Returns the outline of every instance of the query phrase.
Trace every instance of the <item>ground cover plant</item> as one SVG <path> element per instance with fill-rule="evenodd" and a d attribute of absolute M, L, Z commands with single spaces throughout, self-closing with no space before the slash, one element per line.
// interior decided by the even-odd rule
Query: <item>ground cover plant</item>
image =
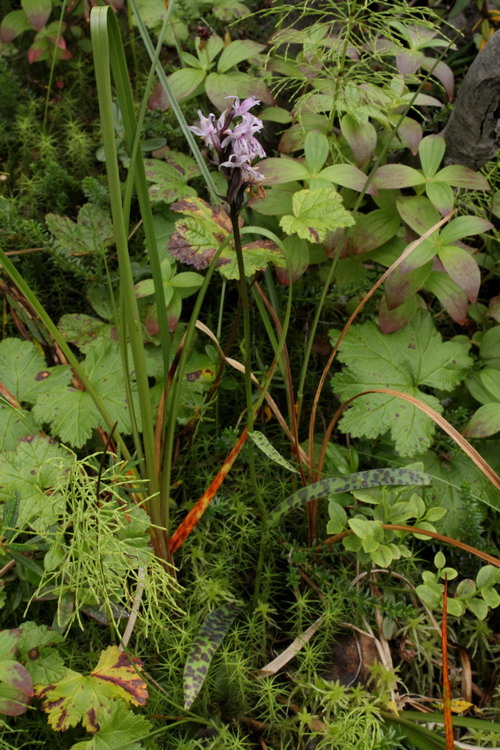
<path fill-rule="evenodd" d="M 0 746 L 7 748 L 249 748 L 352 748 L 360 750 L 495 747 L 500 740 L 498 544 L 500 403 L 499 162 L 486 147 L 481 164 L 453 163 L 448 118 L 458 115 L 469 68 L 500 43 L 494 2 L 427 3 L 322 0 L 286 5 L 225 0 L 132 0 L 108 3 L 27 0 L 0 6 L 2 193 L 0 197 L 0 281 L 3 302 L 0 362 Z"/>

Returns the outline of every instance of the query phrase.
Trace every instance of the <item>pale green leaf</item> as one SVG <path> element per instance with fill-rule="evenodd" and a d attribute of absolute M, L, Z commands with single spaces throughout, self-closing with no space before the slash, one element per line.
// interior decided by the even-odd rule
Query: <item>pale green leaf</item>
<path fill-rule="evenodd" d="M 271 460 L 292 472 L 297 473 L 299 472 L 285 459 L 281 455 L 262 432 L 254 430 L 253 432 L 249 433 L 249 437 L 260 450 Z"/>
<path fill-rule="evenodd" d="M 301 238 L 316 243 L 322 242 L 328 232 L 342 227 L 354 225 L 354 220 L 351 214 L 344 209 L 341 197 L 335 189 L 322 188 L 317 190 L 302 190 L 294 194 L 292 204 L 293 216 L 287 215 L 280 220 L 280 225 L 287 234 L 297 234 Z"/>

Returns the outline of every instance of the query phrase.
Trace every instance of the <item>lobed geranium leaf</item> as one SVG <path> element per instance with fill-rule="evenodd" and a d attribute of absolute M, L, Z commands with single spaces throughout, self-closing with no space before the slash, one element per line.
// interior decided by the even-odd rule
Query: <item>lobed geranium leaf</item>
<path fill-rule="evenodd" d="M 61 475 L 72 463 L 73 457 L 69 452 L 53 444 L 47 437 L 27 437 L 18 444 L 15 451 L 6 451 L 0 455 L 0 501 L 5 501 L 18 491 L 20 498 L 20 502 L 16 527 L 23 528 L 29 523 L 35 529 L 44 530 L 57 519 L 63 502 L 62 495 L 47 492 L 56 486 Z"/>
<path fill-rule="evenodd" d="M 108 212 L 98 206 L 88 202 L 80 209 L 76 223 L 67 217 L 54 214 L 47 214 L 45 218 L 48 228 L 55 237 L 57 250 L 62 254 L 77 256 L 103 252 L 103 249 L 114 243 L 114 234 L 113 225 Z"/>
<path fill-rule="evenodd" d="M 81 313 L 70 313 L 62 316 L 58 324 L 58 328 L 66 340 L 78 347 L 81 352 L 87 352 L 95 343 L 100 338 L 106 340 L 118 341 L 118 332 L 116 327 L 91 316 Z"/>
<path fill-rule="evenodd" d="M 187 184 L 187 180 L 197 176 L 200 172 L 194 171 L 191 167 L 189 170 L 182 167 L 178 168 L 172 163 L 168 163 L 159 159 L 144 159 L 147 180 L 152 183 L 149 189 L 149 194 L 152 201 L 155 202 L 163 201 L 168 203 L 190 196 L 196 195 L 196 191 Z"/>
<path fill-rule="evenodd" d="M 301 190 L 293 195 L 293 215 L 283 216 L 280 221 L 280 225 L 287 234 L 296 234 L 301 238 L 316 243 L 322 242 L 329 231 L 354 224 L 354 220 L 351 214 L 344 209 L 341 197 L 333 187 L 329 189 L 325 188 L 314 190 Z"/>
<path fill-rule="evenodd" d="M 212 612 L 206 617 L 192 646 L 184 667 L 184 704 L 186 711 L 190 708 L 198 695 L 205 680 L 210 664 L 215 653 L 225 636 L 231 624 L 240 610 L 240 605 L 234 602 L 230 602 L 222 605 Z"/>
<path fill-rule="evenodd" d="M 132 661 L 116 646 L 111 646 L 102 652 L 98 663 L 92 672 L 86 676 L 67 668 L 63 678 L 49 685 L 35 684 L 35 694 L 42 703 L 42 708 L 48 715 L 48 722 L 55 731 L 65 731 L 81 722 L 91 734 L 99 730 L 101 721 L 106 718 L 114 701 L 121 700 L 137 706 L 145 704 L 148 697 L 147 686 L 140 676 L 141 662 L 138 658 L 132 656 Z"/>
<path fill-rule="evenodd" d="M 142 750 L 144 746 L 139 741 L 147 738 L 152 728 L 151 723 L 145 717 L 137 715 L 126 709 L 119 702 L 111 705 L 108 709 L 104 709 L 101 715 L 100 727 L 90 740 L 79 742 L 71 746 L 71 750 Z"/>
<path fill-rule="evenodd" d="M 41 394 L 53 387 L 59 388 L 67 384 L 71 378 L 71 371 L 65 366 L 47 367 L 45 359 L 35 345 L 29 342 L 13 338 L 6 338 L 0 344 L 0 370 L 3 384 L 19 402 L 34 403 Z"/>
<path fill-rule="evenodd" d="M 443 408 L 437 398 L 419 389 L 423 387 L 449 391 L 459 383 L 472 363 L 467 353 L 468 344 L 461 341 L 443 343 L 429 315 L 419 311 L 407 327 L 390 335 L 383 335 L 372 322 L 352 327 L 340 345 L 338 358 L 345 364 L 343 371 L 333 377 L 333 388 L 343 401 L 371 388 L 386 387 L 413 395 L 440 413 Z M 341 419 L 339 428 L 356 436 L 365 436 L 372 439 L 389 431 L 399 455 L 407 456 L 422 453 L 429 446 L 435 427 L 432 420 L 415 407 L 399 398 L 384 394 L 367 394 L 353 403 Z"/>

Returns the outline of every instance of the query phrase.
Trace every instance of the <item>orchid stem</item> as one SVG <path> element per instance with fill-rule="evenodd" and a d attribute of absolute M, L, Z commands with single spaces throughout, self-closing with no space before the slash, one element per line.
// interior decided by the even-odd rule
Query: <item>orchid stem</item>
<path fill-rule="evenodd" d="M 233 231 L 234 243 L 237 259 L 239 279 L 239 292 L 241 297 L 243 317 L 244 345 L 245 387 L 248 433 L 252 433 L 254 424 L 254 412 L 252 394 L 251 371 L 251 335 L 249 301 L 248 289 L 246 280 L 239 226 L 239 210 L 235 205 L 231 205 L 230 214 Z M 267 513 L 257 481 L 255 462 L 254 447 L 252 442 L 248 440 L 247 447 L 250 479 L 258 509 L 261 516 L 261 540 L 255 575 L 253 600 L 255 606 L 258 600 L 261 584 L 264 556 L 268 538 L 267 519 Z"/>

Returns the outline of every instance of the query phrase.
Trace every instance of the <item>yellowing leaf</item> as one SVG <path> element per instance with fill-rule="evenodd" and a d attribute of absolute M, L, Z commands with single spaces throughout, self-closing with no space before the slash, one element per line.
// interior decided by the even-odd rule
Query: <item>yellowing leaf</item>
<path fill-rule="evenodd" d="M 461 713 L 467 710 L 473 706 L 473 704 L 469 702 L 462 699 L 452 699 L 451 702 L 451 711 L 454 713 Z M 434 704 L 437 709 L 442 710 L 443 708 L 443 702 L 438 702 Z"/>
<path fill-rule="evenodd" d="M 107 714 L 114 700 L 119 699 L 138 705 L 144 705 L 148 697 L 147 686 L 138 674 L 141 664 L 139 659 L 133 658 L 131 663 L 126 654 L 113 645 L 104 650 L 95 669 L 87 676 L 68 669 L 62 679 L 48 686 L 35 685 L 35 694 L 42 703 L 42 707 L 47 714 L 50 726 L 56 731 L 64 731 L 80 722 L 91 733 L 98 731 L 102 720 Z"/>
<path fill-rule="evenodd" d="M 284 215 L 280 221 L 280 225 L 287 234 L 296 234 L 301 238 L 319 244 L 325 237 L 328 231 L 332 231 L 341 227 L 349 226 L 354 224 L 354 220 L 350 213 L 343 208 L 341 195 L 332 187 L 313 190 L 302 190 L 294 193 L 292 205 L 293 215 Z"/>

